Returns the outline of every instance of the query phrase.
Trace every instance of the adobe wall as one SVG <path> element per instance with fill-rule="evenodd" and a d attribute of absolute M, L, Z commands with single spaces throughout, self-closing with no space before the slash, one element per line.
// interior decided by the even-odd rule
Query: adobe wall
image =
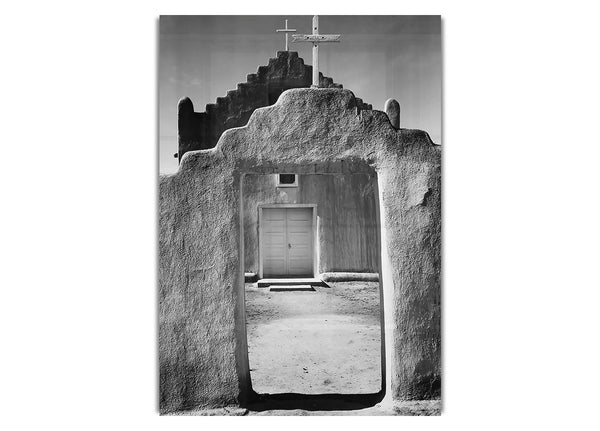
<path fill-rule="evenodd" d="M 188 98 L 184 98 L 179 102 L 178 111 L 178 138 L 179 146 L 178 155 L 180 160 L 187 151 L 213 148 L 224 131 L 228 129 L 246 125 L 252 113 L 256 109 L 274 104 L 282 92 L 289 89 L 310 87 L 312 82 L 312 66 L 304 64 L 303 59 L 299 57 L 297 52 L 291 51 L 277 51 L 277 58 L 270 58 L 268 65 L 258 67 L 257 73 L 249 74 L 245 83 L 237 84 L 237 88 L 227 92 L 226 96 L 217 98 L 216 103 L 207 104 L 204 112 L 194 112 L 193 102 Z M 319 82 L 321 88 L 342 88 L 341 84 L 335 83 L 332 78 L 326 77 L 319 73 Z M 363 103 L 361 99 L 356 99 L 361 109 L 371 109 L 371 105 Z"/>
<path fill-rule="evenodd" d="M 243 182 L 245 261 L 245 271 L 258 273 L 259 265 L 259 254 L 258 208 L 260 204 L 290 203 L 301 204 L 316 204 L 318 230 L 317 234 L 319 251 L 317 273 L 342 271 L 349 272 L 379 272 L 378 255 L 379 243 L 377 210 L 376 177 L 374 172 L 342 175 L 300 175 L 297 188 L 277 188 L 277 175 L 246 175 Z"/>
<path fill-rule="evenodd" d="M 381 277 L 384 320 L 386 398 L 393 400 L 426 399 L 440 397 L 441 364 L 440 313 L 441 219 L 441 152 L 423 131 L 393 128 L 384 112 L 358 109 L 352 92 L 339 89 L 297 89 L 284 92 L 275 105 L 255 110 L 246 126 L 225 131 L 215 149 L 189 152 L 183 157 L 178 173 L 160 178 L 159 215 L 159 334 L 160 410 L 164 413 L 191 407 L 214 407 L 245 403 L 251 388 L 245 329 L 243 224 L 239 217 L 242 204 L 241 174 L 301 173 L 355 173 L 365 162 L 377 172 L 381 229 Z"/>

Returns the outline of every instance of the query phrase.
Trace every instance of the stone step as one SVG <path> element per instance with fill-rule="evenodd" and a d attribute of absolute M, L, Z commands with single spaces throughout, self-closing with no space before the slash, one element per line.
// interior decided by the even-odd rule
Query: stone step
<path fill-rule="evenodd" d="M 312 291 L 314 292 L 315 290 L 311 285 L 307 284 L 302 284 L 298 285 L 274 285 L 270 286 L 269 291 L 274 292 L 280 292 L 301 291 Z"/>
<path fill-rule="evenodd" d="M 287 285 L 303 285 L 318 286 L 329 287 L 326 283 L 319 279 L 315 278 L 267 278 L 258 280 L 257 287 L 263 287 Z"/>

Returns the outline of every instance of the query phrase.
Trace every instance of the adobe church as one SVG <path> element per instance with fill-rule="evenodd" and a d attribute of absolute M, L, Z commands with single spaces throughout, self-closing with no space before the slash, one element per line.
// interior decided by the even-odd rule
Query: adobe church
<path fill-rule="evenodd" d="M 441 152 L 424 131 L 401 128 L 399 103 L 389 99 L 383 111 L 376 110 L 299 58 L 297 52 L 285 50 L 247 77 L 247 81 L 206 107 L 205 112 L 195 112 L 190 98 L 181 99 L 178 109 L 179 171 L 160 178 L 159 215 L 159 320 L 160 409 L 163 414 L 188 409 L 247 405 L 252 399 L 245 320 L 244 282 L 249 275 L 258 279 L 310 277 L 320 279 L 343 272 L 349 278 L 366 276 L 380 281 L 383 312 L 383 381 L 381 400 L 389 403 L 440 398 L 441 375 L 440 302 L 441 233 Z M 317 49 L 321 39 L 309 39 Z"/>
<path fill-rule="evenodd" d="M 331 175 L 300 175 L 287 173 L 268 175 L 247 175 L 244 179 L 245 271 L 260 278 L 293 276 L 316 277 L 320 274 L 336 272 L 377 274 L 378 270 L 377 256 L 379 247 L 376 210 L 376 185 L 374 175 L 366 173 Z M 283 91 L 295 88 L 306 88 L 311 86 L 312 69 L 294 51 L 279 51 L 276 58 L 270 60 L 268 66 L 260 66 L 256 74 L 249 74 L 246 83 L 238 84 L 237 89 L 229 91 L 226 97 L 218 97 L 217 103 L 207 105 L 205 112 L 195 113 L 191 100 L 187 98 L 181 100 L 178 107 L 179 147 L 179 160 L 189 151 L 213 148 L 225 130 L 246 125 L 254 110 L 274 104 Z M 342 89 L 341 85 L 319 73 L 319 88 Z M 371 110 L 372 106 L 357 98 L 356 102 L 358 110 Z"/>

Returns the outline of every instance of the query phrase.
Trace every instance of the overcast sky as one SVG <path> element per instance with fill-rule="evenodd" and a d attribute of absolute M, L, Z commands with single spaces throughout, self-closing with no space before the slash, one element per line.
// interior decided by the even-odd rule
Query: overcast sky
<path fill-rule="evenodd" d="M 440 23 L 440 16 L 323 16 L 319 16 L 319 32 L 323 34 L 342 34 L 341 43 L 322 44 L 319 50 L 320 71 L 353 92 L 376 109 L 382 110 L 385 100 L 395 97 L 401 105 L 401 127 L 426 130 L 434 142 L 441 144 L 441 97 L 442 69 Z M 160 173 L 174 173 L 179 163 L 172 155 L 177 152 L 177 102 L 184 97 L 191 97 L 196 112 L 204 112 L 206 104 L 215 102 L 217 97 L 225 96 L 228 90 L 236 88 L 238 83 L 245 82 L 247 74 L 256 72 L 258 66 L 267 65 L 270 58 L 275 57 L 277 50 L 284 50 L 284 36 L 274 30 L 284 27 L 285 19 L 289 21 L 288 25 L 300 34 L 311 33 L 312 16 L 161 16 L 160 21 L 159 85 L 159 117 Z M 312 64 L 311 44 L 305 43 L 290 44 L 290 50 L 297 51 L 307 64 Z"/>

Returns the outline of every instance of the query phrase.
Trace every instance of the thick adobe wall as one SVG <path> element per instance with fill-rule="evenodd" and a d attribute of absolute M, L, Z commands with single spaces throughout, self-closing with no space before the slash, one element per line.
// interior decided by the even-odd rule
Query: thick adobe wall
<path fill-rule="evenodd" d="M 187 151 L 213 148 L 224 131 L 228 129 L 246 125 L 253 111 L 258 108 L 274 104 L 282 92 L 289 89 L 310 87 L 312 82 L 312 66 L 304 64 L 303 59 L 299 57 L 297 52 L 289 51 L 277 51 L 277 58 L 271 58 L 267 66 L 260 66 L 256 73 L 247 75 L 247 82 L 237 84 L 237 88 L 227 92 L 226 96 L 217 98 L 216 103 L 207 104 L 204 112 L 194 112 L 193 102 L 188 98 L 184 98 L 179 102 L 178 111 L 178 134 L 179 146 L 178 155 L 180 160 Z M 333 82 L 333 79 L 324 76 L 320 72 L 319 79 L 320 88 L 342 88 L 342 85 Z M 363 109 L 372 109 L 371 105 L 363 103 L 361 99 L 357 99 L 358 105 Z"/>
<path fill-rule="evenodd" d="M 178 173 L 160 179 L 159 225 L 159 331 L 160 409 L 163 413 L 194 407 L 212 407 L 246 403 L 251 387 L 246 344 L 243 274 L 244 254 L 241 183 L 244 174 L 309 173 L 351 174 L 362 171 L 366 165 L 377 173 L 381 235 L 381 278 L 384 313 L 385 365 L 384 377 L 386 397 L 392 400 L 412 400 L 438 398 L 440 394 L 441 366 L 440 308 L 441 222 L 441 152 L 424 131 L 393 128 L 384 112 L 360 109 L 351 91 L 336 89 L 296 89 L 284 92 L 275 105 L 255 110 L 246 126 L 226 131 L 214 149 L 190 152 L 183 157 Z"/>

